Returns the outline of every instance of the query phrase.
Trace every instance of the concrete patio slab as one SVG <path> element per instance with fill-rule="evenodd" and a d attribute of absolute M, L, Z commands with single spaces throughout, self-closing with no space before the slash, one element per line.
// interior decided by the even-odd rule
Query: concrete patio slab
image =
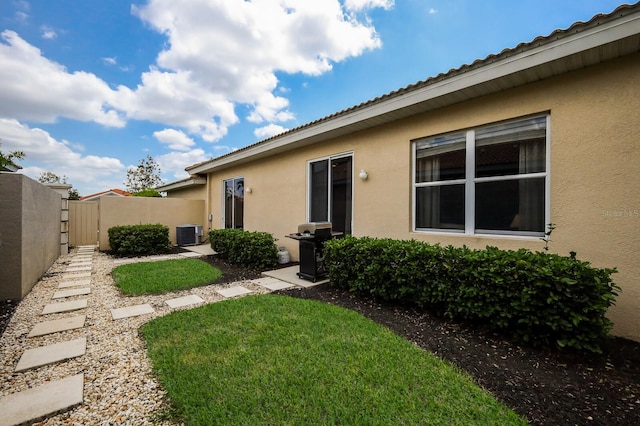
<path fill-rule="evenodd" d="M 58 286 L 58 288 L 65 288 L 81 286 L 86 286 L 90 285 L 91 281 L 90 279 L 78 279 L 80 280 L 75 280 L 65 281 L 61 282 Z"/>
<path fill-rule="evenodd" d="M 201 255 L 214 255 L 215 251 L 212 249 L 210 244 L 200 244 L 202 245 L 188 246 L 184 246 L 181 248 L 188 250 L 192 252 L 198 253 Z"/>
<path fill-rule="evenodd" d="M 306 287 L 310 287 L 322 284 L 329 282 L 329 279 L 323 279 L 316 282 L 315 283 L 311 281 L 301 279 L 296 275 L 299 271 L 299 266 L 290 266 L 292 267 L 285 268 L 264 272 L 263 271 L 263 275 L 274 278 L 293 284 L 297 286 Z"/>
<path fill-rule="evenodd" d="M 27 337 L 33 337 L 80 328 L 84 326 L 86 315 L 78 315 L 77 316 L 55 320 L 41 322 L 35 325 Z"/>
<path fill-rule="evenodd" d="M 66 302 L 56 303 L 49 304 L 45 305 L 41 315 L 56 313 L 68 312 L 76 310 L 83 309 L 87 307 L 87 299 L 80 299 Z"/>
<path fill-rule="evenodd" d="M 112 319 L 115 320 L 147 314 L 152 313 L 155 311 L 151 305 L 147 304 L 140 305 L 136 305 L 122 308 L 111 309 Z"/>
<path fill-rule="evenodd" d="M 27 350 L 22 355 L 14 371 L 18 372 L 54 363 L 84 355 L 86 352 L 86 337 L 81 338 Z"/>
<path fill-rule="evenodd" d="M 84 287 L 82 288 L 73 289 L 65 290 L 60 290 L 54 293 L 54 294 L 51 299 L 56 299 L 74 296 L 90 294 L 91 290 L 89 287 Z"/>
<path fill-rule="evenodd" d="M 71 281 L 76 280 L 80 278 L 90 278 L 92 274 L 90 273 L 92 272 L 79 272 L 75 273 L 71 272 L 73 273 L 66 273 L 62 276 L 62 280 L 65 281 Z"/>
<path fill-rule="evenodd" d="M 177 308 L 194 304 L 203 303 L 204 299 L 196 295 L 189 295 L 183 297 L 166 300 L 165 303 L 172 308 Z"/>
<path fill-rule="evenodd" d="M 225 289 L 216 290 L 216 292 L 225 297 L 228 298 L 245 295 L 251 293 L 252 293 L 252 291 L 244 287 L 240 286 L 233 286 L 235 287 L 223 288 Z"/>
<path fill-rule="evenodd" d="M 1 425 L 17 425 L 34 420 L 53 413 L 68 409 L 83 402 L 84 374 L 79 374 L 67 378 L 55 381 L 33 388 L 0 398 L 0 407 L 2 407 L 2 416 L 0 419 Z"/>

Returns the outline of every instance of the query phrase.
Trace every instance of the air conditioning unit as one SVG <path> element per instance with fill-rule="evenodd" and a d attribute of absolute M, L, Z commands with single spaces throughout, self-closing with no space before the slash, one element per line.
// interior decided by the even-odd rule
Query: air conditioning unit
<path fill-rule="evenodd" d="M 195 245 L 200 244 L 203 236 L 203 227 L 199 225 L 185 224 L 176 227 L 176 238 L 178 246 L 184 246 Z"/>

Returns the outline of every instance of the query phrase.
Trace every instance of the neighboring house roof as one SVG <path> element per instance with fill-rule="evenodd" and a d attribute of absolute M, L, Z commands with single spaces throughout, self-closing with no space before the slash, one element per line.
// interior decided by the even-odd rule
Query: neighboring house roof
<path fill-rule="evenodd" d="M 192 174 L 203 174 L 273 155 L 296 148 L 327 140 L 478 97 L 502 91 L 603 62 L 640 51 L 640 2 L 633 5 L 622 5 L 610 14 L 597 15 L 587 22 L 577 22 L 565 30 L 557 30 L 544 37 L 538 37 L 529 42 L 473 62 L 373 99 L 216 158 L 187 167 L 185 170 Z"/>
<path fill-rule="evenodd" d="M 93 201 L 98 199 L 104 196 L 131 196 L 132 194 L 126 191 L 118 189 L 111 189 L 105 191 L 85 196 L 80 197 L 80 201 Z"/>
<path fill-rule="evenodd" d="M 189 177 L 178 181 L 177 181 L 162 185 L 155 188 L 158 192 L 169 192 L 169 191 L 181 189 L 198 185 L 202 185 L 206 184 L 206 178 L 198 176 L 193 175 Z"/>

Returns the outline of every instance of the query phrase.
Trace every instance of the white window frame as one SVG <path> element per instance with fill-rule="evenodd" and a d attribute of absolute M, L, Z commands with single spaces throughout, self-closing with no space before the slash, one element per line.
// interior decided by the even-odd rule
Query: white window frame
<path fill-rule="evenodd" d="M 514 237 L 519 238 L 538 238 L 543 236 L 547 226 L 550 222 L 550 170 L 551 118 L 549 113 L 547 112 L 475 127 L 466 130 L 465 153 L 465 178 L 461 179 L 444 181 L 416 183 L 416 146 L 423 138 L 412 141 L 412 171 L 411 175 L 412 183 L 412 231 L 416 233 L 441 234 L 446 234 Z M 545 117 L 546 121 L 545 136 L 545 172 L 521 174 L 516 176 L 509 175 L 475 178 L 475 151 L 476 145 L 475 134 L 477 130 L 498 124 L 524 120 L 538 117 Z M 475 184 L 479 183 L 527 178 L 545 178 L 545 198 L 544 202 L 545 210 L 545 229 L 541 232 L 494 230 L 475 230 Z M 416 228 L 416 204 L 417 188 L 432 186 L 442 186 L 456 184 L 465 184 L 465 230 L 430 228 Z M 447 133 L 453 133 L 458 132 L 455 130 Z"/>
<path fill-rule="evenodd" d="M 355 165 L 354 152 L 350 151 L 333 155 L 321 157 L 309 160 L 307 160 L 306 167 L 306 221 L 310 222 L 311 206 L 311 164 L 316 162 L 328 160 L 330 165 L 332 160 L 336 160 L 342 158 L 351 157 L 352 166 L 351 175 L 351 199 L 352 205 L 350 222 L 351 220 L 351 231 L 353 234 L 353 227 L 354 205 L 355 207 L 354 198 L 355 197 L 354 190 Z M 331 182 L 332 174 L 328 173 L 327 179 L 328 193 L 327 214 L 328 222 L 332 221 L 331 209 L 332 189 Z"/>

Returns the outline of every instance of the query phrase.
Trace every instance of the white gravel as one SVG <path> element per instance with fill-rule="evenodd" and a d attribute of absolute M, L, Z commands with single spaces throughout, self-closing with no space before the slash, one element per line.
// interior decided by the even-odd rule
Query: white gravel
<path fill-rule="evenodd" d="M 250 281 L 228 284 L 206 286 L 163 295 L 131 297 L 121 295 L 113 282 L 111 271 L 115 265 L 114 258 L 95 251 L 92 264 L 91 294 L 71 297 L 64 300 L 88 299 L 88 307 L 74 312 L 40 315 L 44 305 L 55 302 L 52 298 L 71 259 L 73 254 L 61 256 L 19 305 L 0 340 L 0 397 L 77 374 L 84 373 L 84 403 L 66 412 L 51 416 L 37 425 L 170 425 L 175 423 L 157 419 L 168 407 L 164 391 L 152 374 L 150 363 L 146 355 L 146 347 L 138 332 L 140 326 L 153 318 L 165 315 L 175 310 L 166 305 L 165 300 L 193 294 L 200 296 L 207 304 L 225 299 L 215 291 L 221 288 L 240 285 L 257 293 L 268 293 L 269 290 Z M 17 373 L 14 370 L 23 352 L 28 349 L 75 339 L 81 337 L 87 337 L 87 350 L 85 355 L 69 360 Z M 83 328 L 28 339 L 27 335 L 37 322 L 68 317 L 78 314 L 86 314 L 86 322 Z M 110 309 L 149 303 L 156 311 L 152 314 L 112 321 Z M 199 305 L 177 309 L 188 309 Z"/>

